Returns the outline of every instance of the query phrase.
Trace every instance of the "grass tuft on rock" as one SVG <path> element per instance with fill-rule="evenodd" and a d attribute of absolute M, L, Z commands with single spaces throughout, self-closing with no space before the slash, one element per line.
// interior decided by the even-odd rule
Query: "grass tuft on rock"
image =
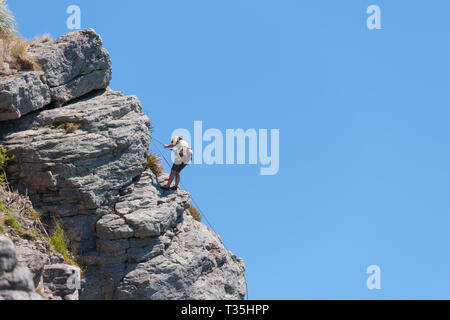
<path fill-rule="evenodd" d="M 68 134 L 73 133 L 77 131 L 81 126 L 80 124 L 72 123 L 66 123 L 63 129 L 67 135 Z"/>
<path fill-rule="evenodd" d="M 8 212 L 6 212 L 5 215 L 6 216 L 4 221 L 5 225 L 15 229 L 19 234 L 19 235 L 23 235 L 24 233 L 22 228 L 20 224 L 17 219 Z"/>
<path fill-rule="evenodd" d="M 70 251 L 69 246 L 69 242 L 67 239 L 63 228 L 59 222 L 55 221 L 55 230 L 52 236 L 48 240 L 50 248 L 59 253 L 63 256 L 65 263 L 78 267 L 82 272 L 82 273 L 86 271 L 87 267 L 80 263 L 78 258 Z"/>
<path fill-rule="evenodd" d="M 66 134 L 70 134 L 75 132 L 79 129 L 81 128 L 81 124 L 77 123 L 66 122 L 62 123 L 56 123 L 51 125 L 47 125 L 43 128 L 48 129 L 42 134 L 49 134 L 52 132 L 49 130 L 63 130 Z M 32 129 L 39 130 L 39 128 L 38 128 L 34 128 Z"/>
<path fill-rule="evenodd" d="M 159 176 L 163 174 L 164 172 L 164 168 L 161 163 L 161 160 L 159 156 L 153 153 L 147 156 L 146 163 L 146 168 L 150 170 L 157 176 Z"/>
<path fill-rule="evenodd" d="M 200 212 L 193 206 L 192 206 L 187 210 L 189 211 L 191 215 L 196 221 L 201 222 L 202 220 Z"/>
<path fill-rule="evenodd" d="M 56 228 L 53 234 L 49 240 L 49 242 L 52 247 L 55 251 L 59 253 L 63 256 L 65 260 L 69 260 L 68 246 L 68 242 L 65 236 L 64 230 L 58 222 L 56 222 Z"/>

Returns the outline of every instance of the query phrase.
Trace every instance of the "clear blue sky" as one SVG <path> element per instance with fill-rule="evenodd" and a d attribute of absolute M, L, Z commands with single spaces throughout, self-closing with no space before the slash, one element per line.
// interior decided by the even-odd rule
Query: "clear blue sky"
<path fill-rule="evenodd" d="M 46 33 L 55 37 L 66 33 L 66 7 L 74 3 L 82 8 L 82 28 L 91 27 L 101 34 L 113 60 L 113 89 L 138 96 L 153 122 L 157 139 L 168 138 L 174 128 L 192 128 L 194 120 L 202 120 L 205 128 L 231 129 L 240 128 L 280 128 L 280 172 L 274 176 L 260 176 L 258 166 L 191 166 L 183 172 L 183 180 L 198 201 L 229 249 L 246 261 L 250 299 L 387 299 L 450 298 L 450 196 L 450 125 L 450 65 L 449 22 L 450 2 L 441 0 L 419 1 L 339 1 L 189 0 L 157 1 L 15 0 L 9 2 L 17 17 L 22 35 L 29 38 Z M 366 287 L 366 267 L 374 264 L 381 267 L 381 291 L 369 291 Z M 368 30 L 366 9 L 371 3 L 381 6 L 382 30 Z"/>

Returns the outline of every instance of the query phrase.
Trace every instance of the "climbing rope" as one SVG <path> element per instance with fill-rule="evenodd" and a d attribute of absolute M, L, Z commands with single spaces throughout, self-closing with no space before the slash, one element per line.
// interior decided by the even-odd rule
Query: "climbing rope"
<path fill-rule="evenodd" d="M 204 218 L 211 230 L 218 235 L 218 233 L 217 233 L 205 214 L 203 212 L 198 204 L 192 195 L 181 181 L 180 182 L 180 183 L 184 190 L 185 190 L 191 194 L 191 197 L 192 201 L 199 212 L 202 218 Z M 161 156 L 169 167 L 170 168 L 171 167 L 170 163 L 164 155 L 160 148 L 156 145 L 154 145 Z M 164 143 L 159 140 L 156 138 L 152 137 L 152 140 L 154 140 L 164 146 Z M 248 285 L 247 287 L 246 294 L 247 298 L 245 299 L 249 300 L 248 295 Z M 226 247 L 224 243 L 222 242 L 223 245 L 227 251 L 229 251 Z"/>

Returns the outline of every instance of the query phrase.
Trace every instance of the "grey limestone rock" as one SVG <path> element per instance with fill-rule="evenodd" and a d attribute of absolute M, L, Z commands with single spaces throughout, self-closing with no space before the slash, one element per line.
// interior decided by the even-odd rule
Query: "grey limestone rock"
<path fill-rule="evenodd" d="M 26 266 L 18 264 L 15 248 L 11 240 L 4 236 L 0 236 L 0 300 L 42 300 L 42 297 L 36 293 L 31 272 Z"/>
<path fill-rule="evenodd" d="M 29 56 L 35 60 L 43 69 L 47 77 L 47 81 L 50 88 L 52 100 L 60 104 L 82 96 L 96 89 L 105 89 L 108 85 L 111 79 L 111 61 L 107 50 L 102 47 L 102 38 L 92 29 L 77 31 L 62 36 L 55 40 L 30 46 L 27 51 Z"/>
<path fill-rule="evenodd" d="M 42 67 L 42 71 L 19 72 L 13 75 L 0 77 L 0 121 L 16 119 L 49 105 L 52 101 L 60 106 L 65 103 L 95 90 L 107 88 L 112 77 L 111 62 L 108 51 L 103 48 L 101 38 L 92 28 L 63 35 L 55 40 L 31 45 L 27 50 L 28 55 Z"/>
<path fill-rule="evenodd" d="M 64 263 L 64 259 L 62 255 L 53 251 L 49 250 L 45 244 L 41 242 L 35 242 L 27 240 L 22 239 L 21 243 L 16 244 L 16 252 L 18 263 L 27 266 L 32 274 L 34 284 L 35 288 L 37 288 L 44 285 L 43 280 L 43 276 L 44 270 L 47 265 L 56 264 L 60 264 Z"/>
<path fill-rule="evenodd" d="M 98 216 L 109 212 L 119 194 L 120 189 L 131 183 L 133 179 L 143 172 L 145 159 L 150 138 L 149 131 L 149 119 L 143 114 L 140 102 L 133 96 L 127 97 L 117 92 L 108 90 L 98 92 L 60 108 L 37 112 L 14 122 L 12 131 L 5 135 L 2 143 L 16 158 L 8 170 L 9 180 L 16 184 L 19 189 L 29 194 L 34 205 L 45 213 L 63 219 L 67 233 L 78 250 L 84 251 L 95 247 L 94 227 Z M 56 129 L 60 123 L 71 123 L 80 127 L 76 131 L 69 133 L 62 129 Z"/>
<path fill-rule="evenodd" d="M 26 114 L 42 108 L 51 102 L 50 89 L 47 84 L 43 72 L 22 72 L 11 76 L 0 77 L 0 121 L 17 119 Z"/>
<path fill-rule="evenodd" d="M 43 276 L 43 280 L 45 284 L 44 291 L 50 300 L 79 300 L 79 291 L 81 283 L 81 272 L 79 268 L 65 264 L 56 264 L 52 265 L 46 265 L 44 269 Z"/>

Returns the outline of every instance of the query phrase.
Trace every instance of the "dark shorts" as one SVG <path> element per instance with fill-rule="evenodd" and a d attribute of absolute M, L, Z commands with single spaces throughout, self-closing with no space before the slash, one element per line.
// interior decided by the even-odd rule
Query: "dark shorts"
<path fill-rule="evenodd" d="M 172 170 L 178 173 L 179 173 L 188 165 L 184 163 L 180 163 L 182 164 L 175 164 L 172 166 Z"/>

